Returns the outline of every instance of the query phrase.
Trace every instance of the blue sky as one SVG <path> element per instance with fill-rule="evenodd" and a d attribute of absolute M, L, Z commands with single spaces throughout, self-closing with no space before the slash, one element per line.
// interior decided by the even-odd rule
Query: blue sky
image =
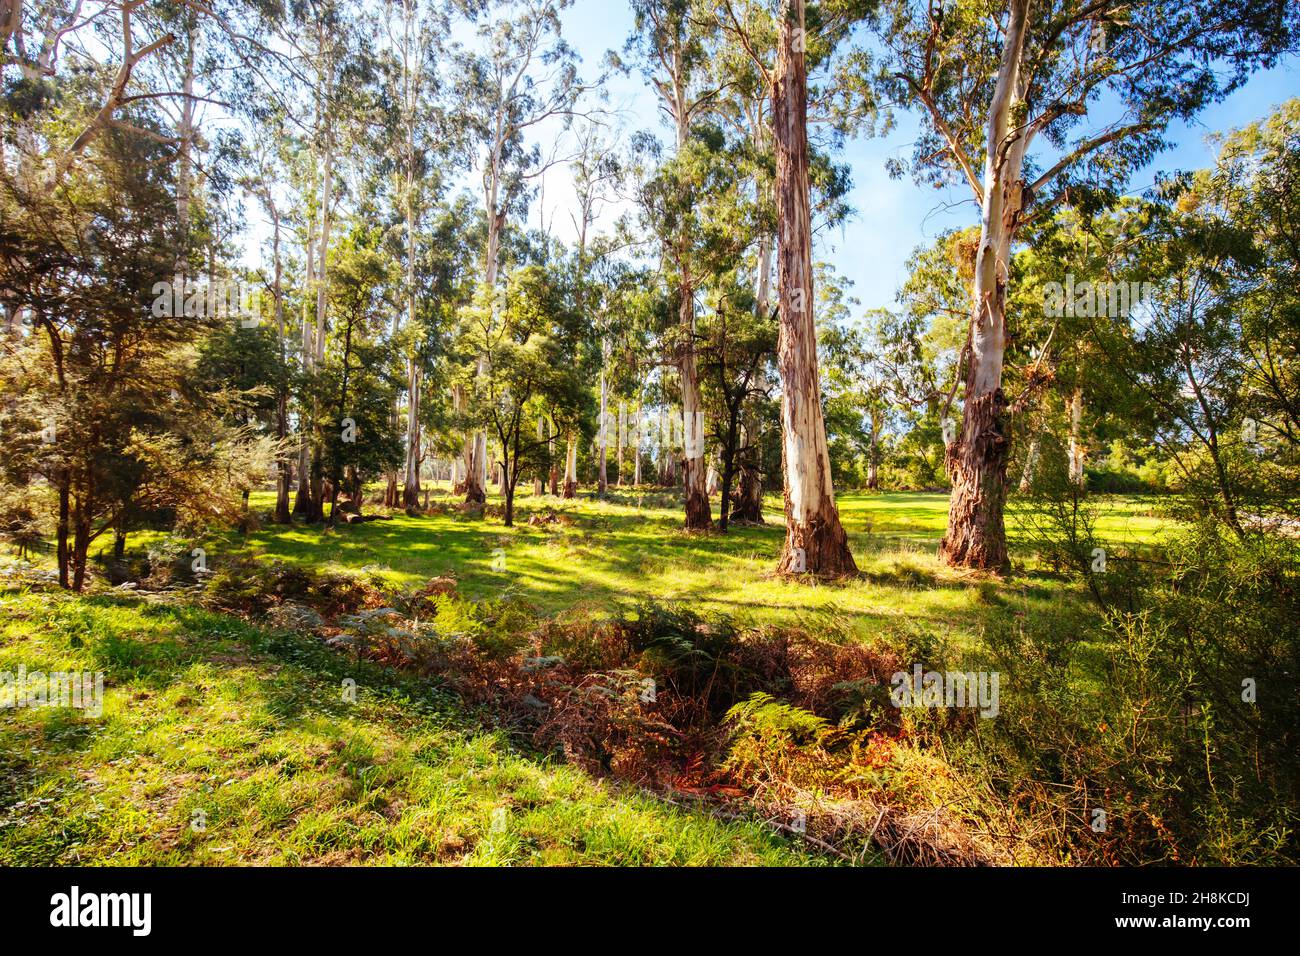
<path fill-rule="evenodd" d="M 891 305 L 905 274 L 905 263 L 916 246 L 927 244 L 945 229 L 977 223 L 978 213 L 965 186 L 944 192 L 906 180 L 894 180 L 884 171 L 887 158 L 910 155 L 917 127 L 916 117 L 900 114 L 895 128 L 888 136 L 851 141 L 838 158 L 851 166 L 853 187 L 849 198 L 856 211 L 848 225 L 821 235 L 814 256 L 831 263 L 838 273 L 850 279 L 864 309 Z M 1194 124 L 1172 127 L 1168 138 L 1175 144 L 1131 182 L 1136 193 L 1150 185 L 1159 172 L 1200 168 L 1212 163 L 1213 153 L 1205 138 L 1211 133 L 1239 127 L 1266 116 L 1282 101 L 1300 94 L 1300 64 L 1293 60 L 1281 67 L 1257 74 L 1232 96 L 1204 111 Z M 630 9 L 618 0 L 578 0 L 563 16 L 565 38 L 583 56 L 585 76 L 596 74 L 606 49 L 621 49 L 632 25 Z M 625 109 L 629 128 L 650 128 L 664 135 L 653 93 L 640 77 L 618 78 L 608 86 L 611 103 Z M 565 170 L 556 170 L 548 179 L 545 192 L 546 217 L 553 222 L 556 234 L 566 239 L 570 194 Z"/>

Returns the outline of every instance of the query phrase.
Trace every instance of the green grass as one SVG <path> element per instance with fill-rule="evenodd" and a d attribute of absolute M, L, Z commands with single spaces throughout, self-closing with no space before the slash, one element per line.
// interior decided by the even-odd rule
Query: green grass
<path fill-rule="evenodd" d="M 462 593 L 473 598 L 497 597 L 507 590 L 523 594 L 546 614 L 584 604 L 602 608 L 648 600 L 682 603 L 759 622 L 816 624 L 827 615 L 865 639 L 904 620 L 935 627 L 960 645 L 974 643 L 987 607 L 988 588 L 940 566 L 935 553 L 946 523 L 947 497 L 941 494 L 911 493 L 842 496 L 839 509 L 863 578 L 840 584 L 809 584 L 780 579 L 771 573 L 784 536 L 779 499 L 769 498 L 765 527 L 733 527 L 726 535 L 685 533 L 675 494 L 612 490 L 607 501 L 586 497 L 566 502 L 520 494 L 516 527 L 506 529 L 499 518 L 478 519 L 455 514 L 412 517 L 399 513 L 391 520 L 344 527 L 332 532 L 300 525 L 290 529 L 272 525 L 246 536 L 230 534 L 209 544 L 210 560 L 218 563 L 224 550 L 250 549 L 276 560 L 342 568 L 372 567 L 398 585 L 412 586 L 436 576 L 455 576 Z M 1104 539 L 1127 543 L 1151 541 L 1162 524 L 1139 499 L 1108 498 L 1097 530 Z M 1062 599 L 1061 586 L 1052 579 L 1021 575 L 998 589 L 1022 611 L 1041 611 Z M 555 508 L 572 516 L 573 525 L 530 526 L 527 519 L 540 508 Z M 263 494 L 253 506 L 269 509 L 274 499 Z M 505 570 L 492 570 L 499 557 L 504 557 Z"/>
<path fill-rule="evenodd" d="M 105 671 L 107 703 L 98 720 L 67 709 L 18 709 L 0 713 L 0 864 L 99 863 L 800 864 L 825 861 L 759 823 L 722 822 L 519 750 L 431 684 L 354 660 L 312 639 L 267 632 L 230 617 L 158 599 L 106 593 L 82 598 L 0 589 L 0 669 Z M 645 600 L 679 602 L 755 622 L 796 623 L 869 641 L 896 629 L 978 656 L 984 628 L 1025 615 L 1046 615 L 1068 628 L 1092 614 L 1079 590 L 1031 570 L 999 582 L 970 578 L 941 567 L 934 554 L 946 520 L 947 497 L 933 494 L 845 495 L 839 505 L 863 577 L 840 584 L 793 583 L 770 574 L 783 537 L 778 500 L 769 500 L 768 525 L 705 535 L 684 533 L 675 494 L 612 490 L 608 500 L 559 501 L 520 496 L 517 527 L 452 513 L 324 529 L 270 525 L 248 534 L 226 533 L 205 540 L 211 568 L 240 552 L 322 568 L 373 568 L 399 587 L 450 574 L 471 599 L 520 593 L 547 614 L 578 606 L 596 614 Z M 1162 525 L 1142 500 L 1107 498 L 1098 531 L 1106 539 L 1130 544 L 1154 541 Z M 543 505 L 568 513 L 573 523 L 531 526 L 527 519 Z M 130 551 L 146 551 L 162 534 L 133 534 Z M 341 685 L 348 676 L 359 683 L 357 703 L 344 702 Z M 270 509 L 270 494 L 254 494 L 254 509 Z M 1013 538 L 1013 558 L 1031 560 Z M 207 822 L 201 831 L 191 826 L 198 810 Z"/>
<path fill-rule="evenodd" d="M 314 640 L 268 634 L 228 616 L 132 597 L 80 598 L 0 590 L 0 671 L 103 670 L 106 686 L 103 714 L 97 720 L 72 709 L 16 708 L 0 716 L 0 865 L 109 864 L 460 864 L 784 865 L 820 862 L 760 823 L 728 823 L 593 779 L 575 769 L 520 754 L 498 733 L 478 729 L 436 688 L 345 657 Z M 344 701 L 343 679 L 357 680 L 356 703 Z"/>

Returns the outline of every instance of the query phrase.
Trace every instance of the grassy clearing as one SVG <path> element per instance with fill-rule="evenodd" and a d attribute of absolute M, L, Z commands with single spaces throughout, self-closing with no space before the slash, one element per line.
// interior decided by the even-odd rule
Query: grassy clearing
<path fill-rule="evenodd" d="M 18 709 L 0 715 L 0 863 L 227 864 L 231 863 L 660 864 L 804 864 L 828 861 L 760 823 L 726 822 L 589 776 L 577 768 L 521 752 L 437 685 L 351 658 L 312 639 L 270 631 L 172 600 L 106 593 L 81 598 L 11 589 L 0 592 L 0 669 L 105 671 L 105 713 L 96 720 L 70 710 Z M 453 576 L 468 599 L 521 595 L 543 615 L 579 606 L 598 617 L 641 601 L 677 602 L 751 623 L 793 624 L 872 642 L 903 637 L 979 660 L 984 630 L 1033 615 L 1081 628 L 1091 614 L 1078 591 L 1030 570 L 1003 582 L 971 579 L 941 569 L 933 554 L 945 522 L 946 497 L 926 494 L 849 495 L 840 504 L 863 577 L 845 584 L 796 585 L 769 574 L 783 535 L 774 501 L 767 526 L 702 536 L 683 533 L 675 495 L 614 491 L 606 501 L 521 498 L 518 527 L 450 512 L 324 530 L 270 525 L 246 535 L 228 533 L 205 540 L 212 566 L 237 553 L 323 569 L 371 569 L 396 587 L 415 587 L 432 577 Z M 1099 532 L 1114 541 L 1140 544 L 1159 535 L 1160 522 L 1140 500 L 1110 499 Z M 530 526 L 528 518 L 545 507 L 565 515 L 559 522 Z M 357 702 L 344 702 L 341 682 L 350 676 L 359 685 Z M 144 552 L 163 536 L 137 534 L 130 550 Z M 253 508 L 269 508 L 270 496 L 258 494 Z"/>
<path fill-rule="evenodd" d="M 607 502 L 586 497 L 567 502 L 521 494 L 517 527 L 505 528 L 498 518 L 474 519 L 454 513 L 412 517 L 397 513 L 392 520 L 346 527 L 333 532 L 299 526 L 288 530 L 271 525 L 247 535 L 228 535 L 209 546 L 216 562 L 224 549 L 251 550 L 272 559 L 326 568 L 374 568 L 397 585 L 415 586 L 434 576 L 452 575 L 462 594 L 472 598 L 498 597 L 504 592 L 520 593 L 547 614 L 585 603 L 601 609 L 648 600 L 679 602 L 761 623 L 816 623 L 820 615 L 831 615 L 868 640 L 881 629 L 909 621 L 938 631 L 960 646 L 977 644 L 981 621 L 990 613 L 1043 612 L 1060 600 L 1075 601 L 1055 580 L 1030 574 L 993 588 L 942 567 L 934 555 L 946 521 L 947 496 L 930 493 L 847 495 L 840 499 L 841 512 L 863 579 L 843 584 L 813 585 L 785 581 L 770 574 L 783 539 L 779 500 L 770 497 L 765 527 L 734 527 L 725 535 L 688 534 L 681 529 L 680 505 L 672 494 L 612 490 Z M 1105 538 L 1130 545 L 1155 539 L 1163 522 L 1139 499 L 1110 498 L 1097 532 Z M 530 526 L 527 520 L 541 508 L 568 514 L 573 523 Z M 264 494 L 253 505 L 267 510 L 274 501 Z M 1019 562 L 1033 557 L 1016 553 Z"/>
<path fill-rule="evenodd" d="M 807 864 L 819 861 L 759 823 L 726 823 L 594 780 L 576 769 L 520 755 L 499 734 L 479 729 L 440 691 L 374 665 L 359 664 L 313 640 L 264 632 L 228 616 L 134 597 L 101 596 L 79 599 L 11 590 L 0 592 L 0 670 L 102 670 L 106 676 L 105 703 L 99 720 L 69 709 L 18 708 L 0 717 L 0 863 L 9 865 L 104 864 L 621 864 L 638 865 Z M 343 700 L 342 681 L 350 676 L 359 685 L 355 704 Z"/>

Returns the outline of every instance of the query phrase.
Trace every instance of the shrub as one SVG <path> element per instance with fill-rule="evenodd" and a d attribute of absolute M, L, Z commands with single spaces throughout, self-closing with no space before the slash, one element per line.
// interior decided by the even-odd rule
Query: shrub
<path fill-rule="evenodd" d="M 1050 615 L 989 633 L 989 645 L 1006 677 L 1001 717 L 984 737 L 985 770 L 997 778 L 1011 798 L 1053 807 L 1052 816 L 1073 822 L 1051 834 L 1063 856 L 1095 863 L 1177 862 L 1225 865 L 1300 861 L 1300 766 L 1297 761 L 1300 702 L 1294 687 L 1300 664 L 1300 547 L 1288 539 L 1239 539 L 1210 524 L 1200 524 L 1173 541 L 1167 551 L 1172 571 L 1133 593 L 1130 607 L 1113 606 L 1085 632 Z M 1106 829 L 1098 833 L 1092 826 L 1095 809 L 1106 813 Z"/>
<path fill-rule="evenodd" d="M 206 600 L 214 606 L 247 614 L 264 614 L 274 607 L 289 602 L 306 605 L 328 618 L 343 614 L 351 614 L 363 609 L 381 607 L 388 602 L 387 585 L 380 576 L 369 572 L 320 572 L 300 565 L 261 561 L 250 556 L 224 560 L 214 568 L 207 587 Z"/>

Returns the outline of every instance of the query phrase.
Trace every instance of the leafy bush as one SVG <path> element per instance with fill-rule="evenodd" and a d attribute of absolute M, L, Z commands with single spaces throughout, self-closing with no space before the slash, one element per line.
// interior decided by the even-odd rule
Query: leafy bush
<path fill-rule="evenodd" d="M 214 606 L 247 614 L 264 614 L 272 608 L 288 602 L 306 605 L 327 617 L 354 613 L 362 609 L 381 607 L 388 603 L 387 584 L 380 576 L 367 572 L 321 572 L 301 565 L 261 561 L 249 556 L 222 560 L 213 570 L 206 592 L 206 600 Z"/>
<path fill-rule="evenodd" d="M 42 548 L 45 542 L 46 523 L 37 513 L 22 491 L 0 484 L 0 539 L 12 546 L 20 559 Z"/>
<path fill-rule="evenodd" d="M 760 692 L 731 708 L 725 716 L 724 724 L 733 736 L 723 768 L 740 777 L 764 782 L 783 781 L 796 786 L 821 786 L 826 784 L 836 762 L 826 748 L 836 735 L 835 728 L 826 720 L 801 708 L 777 700 L 765 693 Z"/>
<path fill-rule="evenodd" d="M 511 597 L 491 601 L 471 602 L 455 594 L 443 594 L 436 599 L 435 627 L 440 634 L 449 637 L 453 636 L 467 639 L 482 657 L 491 662 L 504 661 L 520 653 L 530 644 L 537 619 L 536 609 L 519 598 Z"/>
<path fill-rule="evenodd" d="M 1225 865 L 1300 861 L 1297 827 L 1300 822 L 1300 697 L 1295 690 L 1300 664 L 1300 547 L 1290 539 L 1238 538 L 1206 522 L 1188 530 L 1166 548 L 1170 572 L 1147 583 L 1084 630 L 1049 615 L 988 634 L 988 644 L 1005 676 L 1002 716 L 984 737 L 983 757 L 993 757 L 981 770 L 999 779 L 1013 801 L 1037 803 L 1048 815 L 1073 822 L 1052 832 L 1062 856 L 1097 863 L 1176 862 Z M 1105 812 L 1105 830 L 1094 830 L 1094 811 Z"/>

